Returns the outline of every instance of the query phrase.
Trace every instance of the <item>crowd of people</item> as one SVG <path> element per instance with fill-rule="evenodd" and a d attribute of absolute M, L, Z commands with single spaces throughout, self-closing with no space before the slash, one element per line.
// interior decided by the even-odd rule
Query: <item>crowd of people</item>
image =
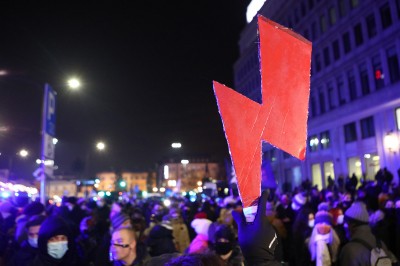
<path fill-rule="evenodd" d="M 354 178 L 335 182 L 331 179 L 326 189 L 320 190 L 306 181 L 292 191 L 285 193 L 273 190 L 263 191 L 255 221 L 247 224 L 243 215 L 240 198 L 232 195 L 225 198 L 201 197 L 193 202 L 185 197 L 170 197 L 167 204 L 163 199 L 134 197 L 113 201 L 110 197 L 96 200 L 65 196 L 60 204 L 42 204 L 38 200 L 19 207 L 13 200 L 3 199 L 0 203 L 0 265 L 14 266 L 69 265 L 258 265 L 371 265 L 371 247 L 379 246 L 395 266 L 400 255 L 400 188 L 393 183 L 386 170 L 378 172 L 374 181 L 354 182 Z"/>

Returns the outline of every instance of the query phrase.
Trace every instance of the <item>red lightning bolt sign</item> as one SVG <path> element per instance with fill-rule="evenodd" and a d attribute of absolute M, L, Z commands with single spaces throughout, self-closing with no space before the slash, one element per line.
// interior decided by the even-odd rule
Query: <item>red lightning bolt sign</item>
<path fill-rule="evenodd" d="M 308 103 L 310 84 L 311 43 L 299 35 L 276 23 L 260 16 L 258 18 L 260 44 L 259 48 L 261 71 L 262 104 L 257 103 L 229 88 L 214 81 L 214 90 L 218 105 L 237 178 L 240 195 L 245 208 L 255 204 L 261 193 L 261 155 L 262 141 L 266 141 L 273 145 L 302 160 L 305 158 L 307 131 Z"/>

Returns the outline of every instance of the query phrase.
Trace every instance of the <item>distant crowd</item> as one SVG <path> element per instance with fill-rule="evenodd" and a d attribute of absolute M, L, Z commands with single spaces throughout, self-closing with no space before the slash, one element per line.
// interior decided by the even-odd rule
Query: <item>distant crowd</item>
<path fill-rule="evenodd" d="M 0 266 L 83 265 L 273 265 L 307 266 L 312 265 L 371 265 L 371 248 L 378 247 L 386 255 L 381 257 L 396 266 L 400 255 L 400 188 L 393 180 L 393 174 L 382 168 L 373 181 L 359 180 L 355 175 L 335 180 L 328 178 L 327 189 L 320 190 L 307 180 L 291 191 L 285 193 L 269 189 L 265 191 L 259 201 L 258 213 L 254 222 L 248 225 L 243 218 L 240 198 L 232 195 L 224 198 L 212 197 L 199 197 L 194 203 L 185 197 L 169 197 L 167 205 L 165 199 L 132 197 L 114 201 L 106 198 L 96 200 L 65 196 L 59 206 L 52 204 L 43 205 L 37 200 L 19 207 L 12 199 L 3 199 L 0 203 Z"/>

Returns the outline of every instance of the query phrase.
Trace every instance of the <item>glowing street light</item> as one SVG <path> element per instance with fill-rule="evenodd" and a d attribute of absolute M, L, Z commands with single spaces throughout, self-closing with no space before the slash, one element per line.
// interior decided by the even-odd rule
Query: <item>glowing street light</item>
<path fill-rule="evenodd" d="M 99 142 L 96 144 L 96 148 L 100 151 L 101 151 L 105 150 L 105 146 L 106 147 L 104 142 Z"/>
<path fill-rule="evenodd" d="M 171 146 L 172 148 L 177 149 L 181 148 L 182 146 L 182 144 L 178 142 L 174 142 L 176 143 L 172 143 Z"/>
<path fill-rule="evenodd" d="M 72 78 L 68 80 L 67 83 L 69 88 L 73 90 L 78 90 L 76 89 L 80 88 L 81 84 L 79 80 L 76 78 Z"/>
<path fill-rule="evenodd" d="M 186 159 L 182 159 L 181 162 L 184 166 L 185 165 L 189 164 L 189 160 Z"/>
<path fill-rule="evenodd" d="M 18 155 L 24 158 L 28 156 L 29 154 L 29 152 L 25 149 L 21 149 L 23 150 L 20 150 L 18 154 L 20 154 Z"/>

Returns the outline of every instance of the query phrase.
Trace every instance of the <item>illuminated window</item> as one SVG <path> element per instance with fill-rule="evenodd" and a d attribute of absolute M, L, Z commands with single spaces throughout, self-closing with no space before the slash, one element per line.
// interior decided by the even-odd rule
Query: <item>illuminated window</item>
<path fill-rule="evenodd" d="M 375 36 L 376 36 L 377 32 L 377 28 L 374 14 L 372 13 L 366 17 L 366 22 L 368 34 L 368 37 L 371 38 Z"/>
<path fill-rule="evenodd" d="M 330 135 L 329 131 L 325 131 L 320 134 L 320 139 L 321 149 L 326 149 L 330 148 Z"/>
<path fill-rule="evenodd" d="M 336 11 L 334 7 L 333 6 L 329 8 L 329 17 L 330 25 L 334 25 L 335 24 L 337 20 L 336 15 Z"/>
<path fill-rule="evenodd" d="M 400 130 L 400 107 L 398 108 L 396 108 L 395 113 L 397 125 L 397 130 Z"/>
<path fill-rule="evenodd" d="M 314 135 L 309 138 L 309 148 L 310 152 L 316 151 L 318 150 L 319 140 L 317 135 Z"/>
<path fill-rule="evenodd" d="M 360 46 L 363 42 L 363 38 L 362 31 L 361 23 L 358 23 L 358 24 L 354 26 L 354 32 L 355 42 L 356 46 Z"/>
<path fill-rule="evenodd" d="M 386 2 L 385 4 L 380 7 L 380 11 L 382 26 L 385 29 L 392 25 L 392 20 L 390 8 L 389 3 Z"/>
<path fill-rule="evenodd" d="M 336 40 L 332 43 L 333 55 L 334 59 L 337 60 L 340 58 L 340 53 L 339 42 L 340 41 Z"/>
<path fill-rule="evenodd" d="M 399 81 L 400 79 L 400 73 L 398 57 L 396 51 L 396 47 L 392 47 L 387 50 L 387 58 L 389 70 L 391 84 Z"/>
<path fill-rule="evenodd" d="M 380 55 L 375 55 L 377 56 L 372 57 L 372 64 L 374 73 L 375 89 L 378 90 L 382 89 L 384 86 L 384 76 L 382 68 L 381 60 L 380 59 Z"/>
<path fill-rule="evenodd" d="M 361 135 L 363 139 L 373 137 L 375 136 L 375 131 L 374 120 L 372 116 L 365 118 L 360 121 L 361 131 Z"/>
<path fill-rule="evenodd" d="M 366 64 L 364 63 L 363 63 L 359 65 L 359 70 L 361 83 L 361 87 L 362 93 L 363 95 L 367 95 L 370 93 L 369 78 Z"/>
<path fill-rule="evenodd" d="M 345 54 L 349 53 L 351 49 L 350 37 L 349 32 L 345 32 L 347 33 L 344 33 L 342 37 L 343 41 L 343 45 Z"/>
<path fill-rule="evenodd" d="M 353 122 L 345 125 L 344 126 L 345 142 L 347 143 L 356 141 L 357 139 L 356 124 Z"/>

